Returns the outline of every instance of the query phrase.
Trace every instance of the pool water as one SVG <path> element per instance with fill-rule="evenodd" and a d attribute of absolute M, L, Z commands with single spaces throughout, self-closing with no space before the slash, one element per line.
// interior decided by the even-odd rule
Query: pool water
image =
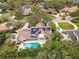
<path fill-rule="evenodd" d="M 35 42 L 31 43 L 23 43 L 23 47 L 26 48 L 36 48 L 40 46 L 40 44 L 36 42 L 34 43 Z"/>

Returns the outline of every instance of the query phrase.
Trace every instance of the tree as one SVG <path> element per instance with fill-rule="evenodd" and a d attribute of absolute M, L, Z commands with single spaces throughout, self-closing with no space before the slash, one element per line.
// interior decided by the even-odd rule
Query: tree
<path fill-rule="evenodd" d="M 0 46 L 4 43 L 7 38 L 7 36 L 6 38 L 7 33 L 11 33 L 11 31 L 9 30 L 5 30 L 7 31 L 0 31 Z"/>
<path fill-rule="evenodd" d="M 16 52 L 18 48 L 19 47 L 13 46 L 12 47 L 8 47 L 2 51 L 0 53 L 0 58 L 7 58 L 16 57 Z"/>
<path fill-rule="evenodd" d="M 79 55 L 79 49 L 77 45 L 79 44 L 79 40 L 77 43 L 77 41 L 73 42 L 75 41 L 64 41 L 52 40 L 48 40 L 44 47 L 43 46 L 43 50 L 38 53 L 37 58 L 40 59 L 53 59 L 51 58 L 56 59 L 78 59 L 79 58 L 78 53 Z"/>
<path fill-rule="evenodd" d="M 53 5 L 51 1 L 47 1 L 45 2 L 44 2 L 43 6 L 44 4 L 44 8 L 51 8 Z"/>
<path fill-rule="evenodd" d="M 6 38 L 5 34 L 6 36 L 6 32 L 4 31 L 2 32 L 0 32 L 0 46 L 5 42 Z"/>
<path fill-rule="evenodd" d="M 18 57 L 36 57 L 38 53 L 41 49 L 39 48 L 32 49 L 31 47 L 30 49 L 28 48 L 24 49 L 23 49 L 17 52 L 16 55 Z"/>
<path fill-rule="evenodd" d="M 50 21 L 53 19 L 52 15 L 49 15 L 41 11 L 41 9 L 37 4 L 35 7 L 35 4 L 32 8 L 32 12 L 33 10 L 32 14 L 27 18 L 29 19 L 33 21 L 33 20 L 36 21 L 41 21 L 42 18 L 45 22 Z"/>
<path fill-rule="evenodd" d="M 14 9 L 16 4 L 15 5 L 15 0 L 7 0 L 6 4 L 7 2 L 11 7 L 11 9 Z M 11 2 L 12 2 L 12 3 L 11 4 Z"/>
<path fill-rule="evenodd" d="M 11 9 L 11 6 L 9 4 L 5 3 L 1 3 L 0 6 L 1 9 L 3 10 L 7 10 Z"/>
<path fill-rule="evenodd" d="M 0 0 L 1 3 L 8 1 L 6 0 Z"/>
<path fill-rule="evenodd" d="M 31 0 L 33 4 L 34 3 L 38 3 L 44 1 L 42 0 Z"/>
<path fill-rule="evenodd" d="M 52 3 L 54 7 L 58 10 L 61 10 L 59 9 L 63 8 L 64 4 L 63 0 L 51 0 Z"/>
<path fill-rule="evenodd" d="M 17 9 L 21 7 L 23 4 L 24 6 L 24 2 L 26 1 L 22 0 L 7 0 L 7 2 L 6 3 L 10 5 L 12 9 Z"/>
<path fill-rule="evenodd" d="M 73 0 L 66 0 L 65 5 L 70 6 L 74 5 L 74 4 Z"/>

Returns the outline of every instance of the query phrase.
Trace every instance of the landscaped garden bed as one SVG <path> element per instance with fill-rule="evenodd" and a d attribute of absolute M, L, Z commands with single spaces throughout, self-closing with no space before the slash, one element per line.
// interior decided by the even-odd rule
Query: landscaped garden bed
<path fill-rule="evenodd" d="M 64 22 L 60 22 L 58 23 L 61 28 L 65 30 L 70 30 L 74 29 L 74 26 L 68 23 Z"/>

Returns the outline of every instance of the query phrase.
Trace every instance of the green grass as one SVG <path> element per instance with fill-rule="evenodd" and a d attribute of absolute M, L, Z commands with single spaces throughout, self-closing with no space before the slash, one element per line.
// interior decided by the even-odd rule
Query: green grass
<path fill-rule="evenodd" d="M 75 29 L 74 28 L 74 26 L 68 23 L 64 22 L 60 22 L 58 23 L 61 28 L 67 30 Z"/>
<path fill-rule="evenodd" d="M 49 24 L 54 31 L 56 30 L 56 26 L 53 22 L 49 22 Z"/>
<path fill-rule="evenodd" d="M 79 19 L 77 18 L 73 19 L 72 21 L 76 26 L 77 24 L 78 29 L 79 27 Z"/>

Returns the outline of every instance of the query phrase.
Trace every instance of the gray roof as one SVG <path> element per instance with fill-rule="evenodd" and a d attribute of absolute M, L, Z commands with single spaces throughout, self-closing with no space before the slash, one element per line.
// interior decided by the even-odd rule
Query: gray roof
<path fill-rule="evenodd" d="M 74 31 L 66 31 L 66 32 L 72 40 L 77 40 L 77 38 L 73 32 Z"/>
<path fill-rule="evenodd" d="M 74 31 L 77 37 L 79 37 L 79 30 L 76 30 Z"/>

